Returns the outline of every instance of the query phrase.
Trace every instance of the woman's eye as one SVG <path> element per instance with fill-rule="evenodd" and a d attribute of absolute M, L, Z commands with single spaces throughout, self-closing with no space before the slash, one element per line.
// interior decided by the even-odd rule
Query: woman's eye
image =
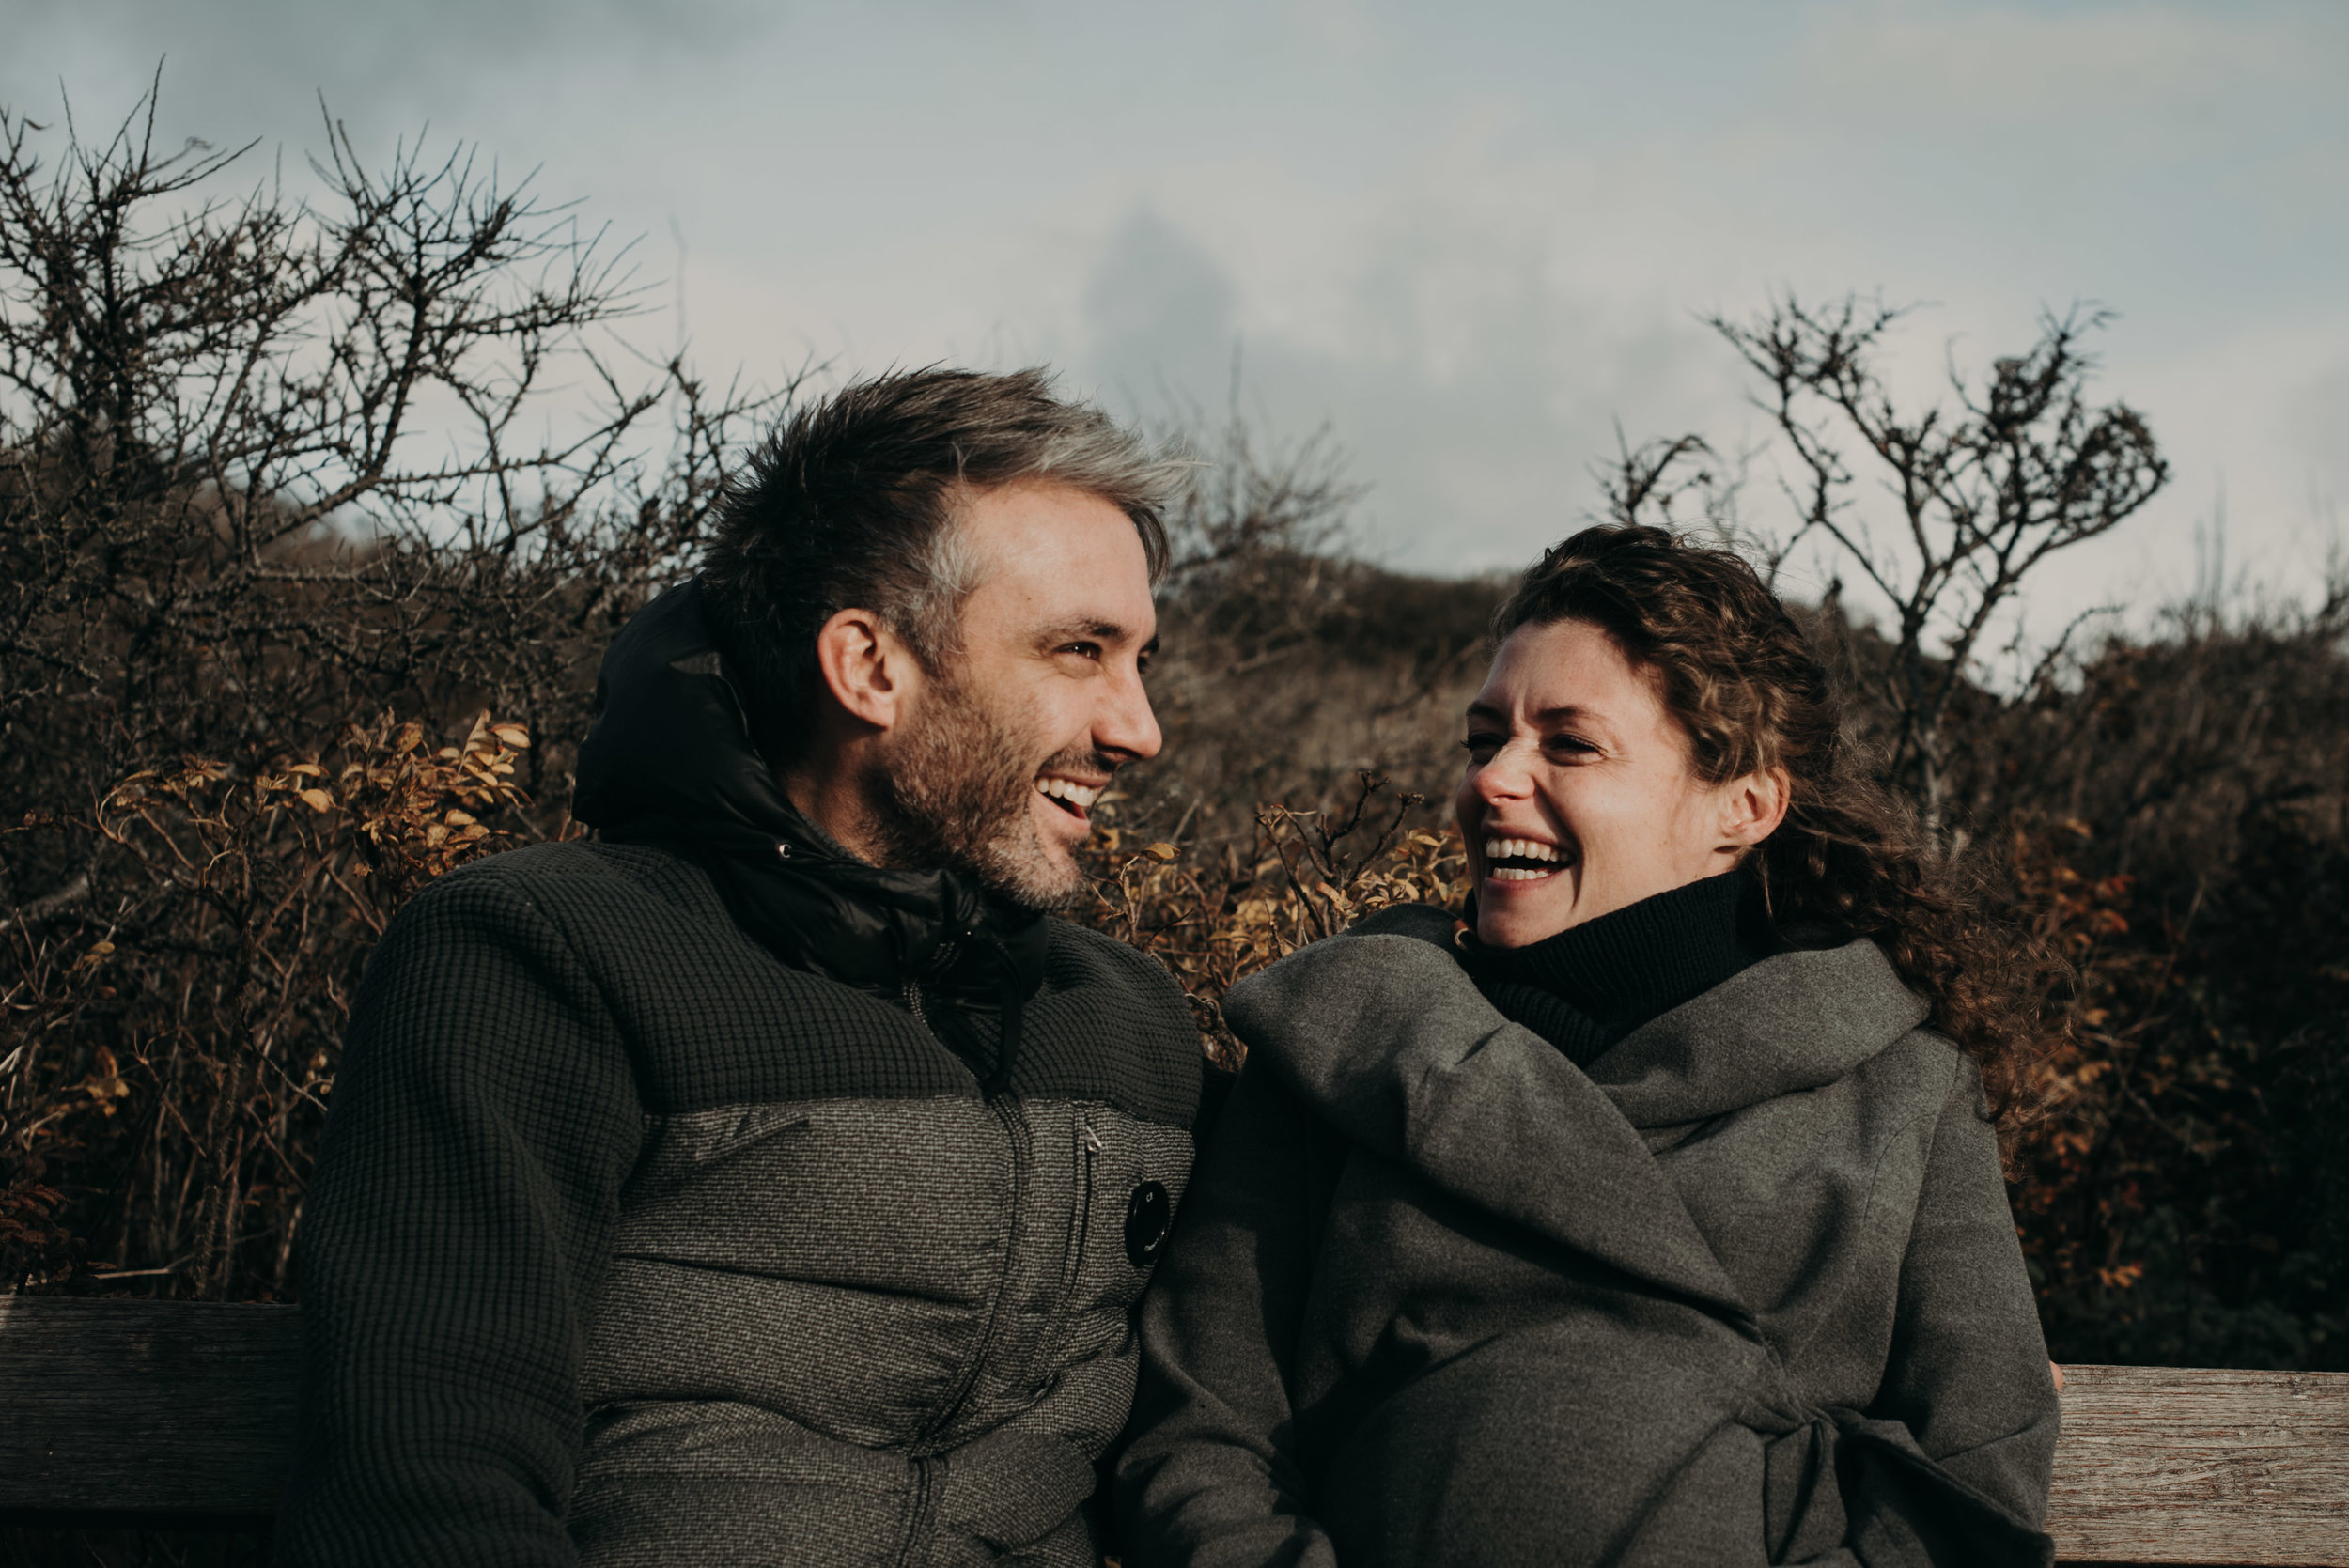
<path fill-rule="evenodd" d="M 1548 740 L 1548 747 L 1553 753 L 1570 756 L 1578 756 L 1595 753 L 1597 748 L 1579 737 L 1573 736 L 1555 736 Z"/>
<path fill-rule="evenodd" d="M 1500 748 L 1501 737 L 1483 733 L 1470 733 L 1460 744 L 1479 760 L 1483 760 Z"/>

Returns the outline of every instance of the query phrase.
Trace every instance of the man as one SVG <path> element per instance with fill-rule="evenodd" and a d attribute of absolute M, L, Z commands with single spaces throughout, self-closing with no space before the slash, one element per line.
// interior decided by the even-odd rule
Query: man
<path fill-rule="evenodd" d="M 601 841 L 536 846 L 469 866 L 423 892 L 387 932 L 362 987 L 303 1234 L 305 1368 L 299 1457 L 277 1532 L 288 1563 L 1094 1563 L 1096 1464 L 1125 1421 L 1136 1372 L 1129 1319 L 1189 1172 L 1202 1060 L 1184 998 L 1154 960 L 1047 914 L 1079 896 L 1088 811 L 1117 769 L 1160 746 L 1141 677 L 1155 641 L 1150 585 L 1166 549 L 1158 508 L 1171 471 L 1095 411 L 1054 399 L 1043 376 L 924 371 L 861 383 L 790 418 L 724 511 L 702 577 L 656 599 L 609 650 L 575 806 Z"/>

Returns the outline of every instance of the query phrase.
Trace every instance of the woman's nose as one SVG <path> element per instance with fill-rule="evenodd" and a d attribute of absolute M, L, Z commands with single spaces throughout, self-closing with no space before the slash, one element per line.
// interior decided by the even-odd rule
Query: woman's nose
<path fill-rule="evenodd" d="M 1481 798 L 1493 802 L 1522 798 L 1532 791 L 1529 759 L 1518 747 L 1504 746 L 1477 769 L 1472 786 Z"/>

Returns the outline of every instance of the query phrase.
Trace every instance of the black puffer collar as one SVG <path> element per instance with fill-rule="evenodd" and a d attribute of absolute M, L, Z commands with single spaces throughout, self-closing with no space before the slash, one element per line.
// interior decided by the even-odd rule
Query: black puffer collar
<path fill-rule="evenodd" d="M 1005 1008 L 1004 1046 L 1016 1036 L 1016 1010 L 1040 981 L 1045 927 L 1039 915 L 1011 906 L 956 871 L 880 869 L 849 856 L 796 810 L 753 745 L 732 675 L 706 630 L 698 579 L 664 592 L 629 622 L 608 651 L 599 677 L 596 720 L 581 750 L 574 815 L 612 842 L 653 843 L 693 860 L 711 874 L 739 924 L 787 963 L 853 986 L 897 995 L 926 986 L 965 1005 Z"/>

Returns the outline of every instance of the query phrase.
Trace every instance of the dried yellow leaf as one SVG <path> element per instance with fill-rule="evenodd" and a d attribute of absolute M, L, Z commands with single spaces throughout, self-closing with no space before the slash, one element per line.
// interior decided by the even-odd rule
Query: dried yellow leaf
<path fill-rule="evenodd" d="M 334 802 L 332 796 L 322 788 L 309 787 L 299 791 L 299 797 L 316 812 L 322 814 L 333 809 Z"/>

